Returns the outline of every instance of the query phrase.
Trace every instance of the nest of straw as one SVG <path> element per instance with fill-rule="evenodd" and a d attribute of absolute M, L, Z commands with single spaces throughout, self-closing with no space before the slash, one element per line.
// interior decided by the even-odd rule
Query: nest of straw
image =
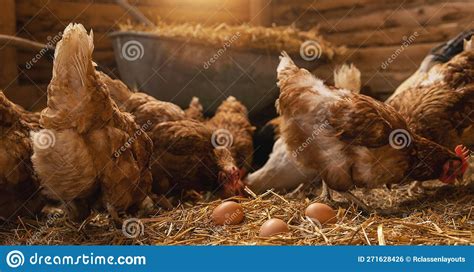
<path fill-rule="evenodd" d="M 195 23 L 171 23 L 158 19 L 155 27 L 149 27 L 142 25 L 131 24 L 130 22 L 119 25 L 119 30 L 124 31 L 145 32 L 155 34 L 164 38 L 177 39 L 185 41 L 190 41 L 207 45 L 216 46 L 220 47 L 226 44 L 237 50 L 252 50 L 268 52 L 278 54 L 284 50 L 291 54 L 299 54 L 301 50 L 309 50 L 304 54 L 316 54 L 320 57 L 332 60 L 335 56 L 345 54 L 346 48 L 342 46 L 335 46 L 323 38 L 316 29 L 308 31 L 303 31 L 293 26 L 274 26 L 270 27 L 252 26 L 247 24 L 237 25 L 231 25 L 224 23 L 208 26 Z"/>
<path fill-rule="evenodd" d="M 335 196 L 336 202 L 331 205 L 337 208 L 338 220 L 336 224 L 321 225 L 304 216 L 304 210 L 316 195 L 317 190 L 297 190 L 289 194 L 281 195 L 269 190 L 260 196 L 249 192 L 250 196 L 246 198 L 231 198 L 243 206 L 246 218 L 241 224 L 230 226 L 215 226 L 210 219 L 211 212 L 222 200 L 193 203 L 183 203 L 171 211 L 156 211 L 157 215 L 146 218 L 141 218 L 139 222 L 142 228 L 135 237 L 127 237 L 122 230 L 114 227 L 106 214 L 96 213 L 87 221 L 79 225 L 71 222 L 63 216 L 40 220 L 21 218 L 15 223 L 3 226 L 0 230 L 0 240 L 5 244 L 111 244 L 195 245 L 197 244 L 218 245 L 345 245 L 349 244 L 372 245 L 382 244 L 395 245 L 407 244 L 442 245 L 474 244 L 473 232 L 474 228 L 473 209 L 474 205 L 474 189 L 472 185 L 452 186 L 444 186 L 434 183 L 429 186 L 425 194 L 411 198 L 407 193 L 407 185 L 390 190 L 378 189 L 367 192 L 355 192 L 371 205 L 384 208 L 391 207 L 396 213 L 391 216 L 380 216 L 375 214 L 365 215 L 355 207 Z M 269 218 L 280 218 L 289 224 L 291 232 L 268 238 L 262 238 L 258 236 L 260 226 Z"/>

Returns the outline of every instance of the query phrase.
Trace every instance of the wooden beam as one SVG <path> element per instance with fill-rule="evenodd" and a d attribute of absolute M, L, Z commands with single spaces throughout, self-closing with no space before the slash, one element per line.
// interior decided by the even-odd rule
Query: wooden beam
<path fill-rule="evenodd" d="M 271 0 L 249 0 L 250 20 L 250 24 L 254 25 L 265 26 L 270 26 L 272 23 L 272 5 Z"/>
<path fill-rule="evenodd" d="M 0 58 L 1 62 L 0 69 L 0 88 L 4 88 L 11 84 L 16 84 L 18 75 L 17 66 L 16 49 L 10 46 L 4 45 L 0 47 Z M 15 35 L 16 31 L 15 0 L 2 0 L 2 7 L 0 10 L 0 34 Z"/>

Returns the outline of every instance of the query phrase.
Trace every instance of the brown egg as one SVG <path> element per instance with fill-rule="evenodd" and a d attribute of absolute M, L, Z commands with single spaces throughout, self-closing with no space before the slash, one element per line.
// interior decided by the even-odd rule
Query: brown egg
<path fill-rule="evenodd" d="M 289 232 L 289 230 L 288 225 L 282 220 L 277 218 L 273 218 L 268 220 L 260 227 L 259 236 L 262 237 L 268 237 L 283 233 Z"/>
<path fill-rule="evenodd" d="M 244 214 L 243 209 L 240 204 L 232 201 L 226 201 L 221 204 L 214 209 L 211 217 L 214 223 L 218 225 L 233 225 L 238 224 L 242 222 L 244 218 Z"/>
<path fill-rule="evenodd" d="M 325 204 L 321 203 L 313 203 L 308 206 L 305 211 L 305 215 L 313 219 L 314 219 L 318 220 L 321 224 L 328 223 L 335 223 L 337 222 L 337 218 L 336 213 L 331 207 Z"/>

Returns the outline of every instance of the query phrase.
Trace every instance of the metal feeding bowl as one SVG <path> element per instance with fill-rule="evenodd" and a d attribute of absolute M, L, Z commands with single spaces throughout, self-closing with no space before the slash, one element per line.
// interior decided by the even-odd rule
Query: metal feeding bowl
<path fill-rule="evenodd" d="M 213 113 L 220 103 L 229 96 L 234 96 L 248 107 L 251 120 L 261 119 L 262 114 L 269 109 L 273 110 L 275 101 L 280 91 L 276 85 L 276 68 L 279 62 L 279 55 L 262 52 L 245 51 L 232 48 L 231 42 L 218 46 L 205 45 L 200 43 L 160 37 L 154 34 L 137 32 L 119 32 L 111 33 L 116 60 L 122 80 L 130 87 L 147 93 L 161 100 L 172 102 L 186 109 L 193 96 L 198 96 L 207 114 Z M 306 62 L 298 56 L 293 59 L 301 67 L 311 69 L 320 64 L 316 61 Z"/>

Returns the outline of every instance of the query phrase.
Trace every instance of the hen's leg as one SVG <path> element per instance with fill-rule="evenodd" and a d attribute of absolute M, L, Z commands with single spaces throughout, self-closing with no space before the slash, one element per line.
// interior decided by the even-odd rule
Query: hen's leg
<path fill-rule="evenodd" d="M 152 197 L 153 201 L 159 206 L 166 210 L 172 210 L 173 208 L 173 206 L 171 202 L 164 195 L 160 194 L 161 195 L 157 195 L 153 194 Z"/>
<path fill-rule="evenodd" d="M 144 217 L 150 215 L 154 209 L 154 201 L 148 195 L 142 202 L 139 206 L 138 216 L 140 217 Z"/>
<path fill-rule="evenodd" d="M 319 199 L 324 202 L 331 202 L 332 200 L 332 198 L 331 193 L 329 188 L 324 180 L 322 180 L 322 189 L 321 193 L 318 198 Z"/>
<path fill-rule="evenodd" d="M 107 203 L 106 206 L 108 213 L 109 213 L 116 228 L 121 228 L 123 223 L 123 221 L 119 216 L 118 212 L 117 211 L 113 205 L 109 203 Z"/>

